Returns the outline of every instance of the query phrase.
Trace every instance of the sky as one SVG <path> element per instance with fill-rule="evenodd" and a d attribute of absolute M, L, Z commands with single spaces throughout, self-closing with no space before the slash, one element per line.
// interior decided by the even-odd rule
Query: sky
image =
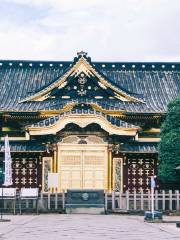
<path fill-rule="evenodd" d="M 35 60 L 48 60 L 71 61 L 75 57 L 77 52 L 83 50 L 95 61 L 163 61 L 180 62 L 180 0 L 0 0 L 0 59 Z"/>

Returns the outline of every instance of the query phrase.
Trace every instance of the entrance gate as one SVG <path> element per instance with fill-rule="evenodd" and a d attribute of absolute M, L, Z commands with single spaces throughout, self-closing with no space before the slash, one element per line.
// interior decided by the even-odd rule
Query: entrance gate
<path fill-rule="evenodd" d="M 60 191 L 70 189 L 102 189 L 106 190 L 108 182 L 108 163 L 107 146 L 91 145 L 69 145 L 63 144 L 59 145 L 58 158 L 58 171 L 60 174 Z"/>

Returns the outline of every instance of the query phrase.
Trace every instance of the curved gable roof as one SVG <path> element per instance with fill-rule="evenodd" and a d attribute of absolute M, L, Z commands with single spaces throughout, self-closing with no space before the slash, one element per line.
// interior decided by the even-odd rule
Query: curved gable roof
<path fill-rule="evenodd" d="M 150 113 L 159 112 L 157 113 L 165 112 L 168 102 L 178 96 L 180 91 L 180 63 L 109 63 L 91 62 L 91 64 L 98 73 L 104 78 L 108 79 L 110 83 L 128 96 L 138 99 L 143 98 L 144 103 L 133 101 L 125 101 L 117 99 L 105 99 L 101 100 L 93 99 L 87 99 L 75 100 L 78 101 L 90 102 L 98 105 L 105 109 L 118 110 L 124 110 L 129 112 Z M 53 85 L 60 76 L 64 76 L 73 66 L 73 62 L 54 62 L 32 61 L 0 61 L 0 111 L 23 111 L 28 112 L 35 111 L 50 110 L 54 109 L 59 110 L 68 104 L 72 102 L 72 100 L 54 99 L 48 99 L 41 101 L 20 102 L 21 100 L 30 98 L 38 93 L 43 89 L 48 89 L 48 87 Z M 76 59 L 74 64 L 78 63 Z"/>
<path fill-rule="evenodd" d="M 133 96 L 133 93 L 131 93 L 125 89 L 108 79 L 105 78 L 107 77 L 100 72 L 94 67 L 86 56 L 86 55 L 82 53 L 78 58 L 77 57 L 71 67 L 68 67 L 66 71 L 60 76 L 56 79 L 53 82 L 36 93 L 22 100 L 20 100 L 20 104 L 21 102 L 32 101 L 42 101 L 47 99 L 50 97 L 52 97 L 51 92 L 55 89 L 63 89 L 68 83 L 69 78 L 73 76 L 74 77 L 78 76 L 81 78 L 80 74 L 81 75 L 91 78 L 92 82 L 96 77 L 96 84 L 97 88 L 106 89 L 110 90 L 114 92 L 113 97 L 120 100 L 125 101 L 138 102 L 142 102 L 142 100 L 137 98 L 138 97 Z M 80 84 L 82 88 L 83 83 L 80 83 Z"/>

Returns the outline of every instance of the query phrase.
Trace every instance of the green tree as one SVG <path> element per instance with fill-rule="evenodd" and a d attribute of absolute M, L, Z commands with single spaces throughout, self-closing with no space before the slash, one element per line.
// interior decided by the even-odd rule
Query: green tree
<path fill-rule="evenodd" d="M 159 146 L 159 169 L 158 173 L 160 180 L 164 183 L 177 183 L 180 179 L 180 173 L 178 174 L 176 173 L 175 168 L 180 165 L 180 98 L 178 98 L 168 104 L 168 109 L 166 119 L 163 124 L 161 128 L 161 140 Z"/>

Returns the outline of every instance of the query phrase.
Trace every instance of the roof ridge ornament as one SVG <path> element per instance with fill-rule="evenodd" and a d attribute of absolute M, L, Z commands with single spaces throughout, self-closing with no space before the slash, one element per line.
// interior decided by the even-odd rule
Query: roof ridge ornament
<path fill-rule="evenodd" d="M 81 58 L 82 57 L 88 58 L 87 57 L 87 55 L 88 53 L 82 50 L 79 52 L 77 52 L 77 56 Z"/>

